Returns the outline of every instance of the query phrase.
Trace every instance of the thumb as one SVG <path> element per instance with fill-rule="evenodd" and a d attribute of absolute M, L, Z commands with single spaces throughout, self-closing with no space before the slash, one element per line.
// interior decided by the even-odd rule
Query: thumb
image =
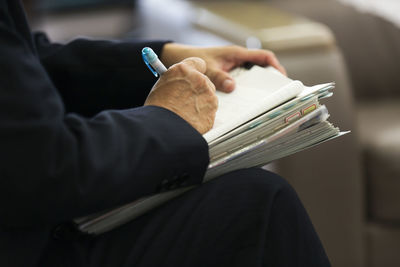
<path fill-rule="evenodd" d="M 233 78 L 226 72 L 222 70 L 214 68 L 207 70 L 206 74 L 214 84 L 215 85 L 217 90 L 222 91 L 228 93 L 234 90 L 235 86 L 235 83 Z"/>

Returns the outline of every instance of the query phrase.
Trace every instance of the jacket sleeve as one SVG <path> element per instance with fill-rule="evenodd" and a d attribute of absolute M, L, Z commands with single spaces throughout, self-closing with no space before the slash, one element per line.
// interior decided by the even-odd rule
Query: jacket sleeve
<path fill-rule="evenodd" d="M 75 114 L 66 114 L 61 99 L 45 70 L 23 38 L 0 22 L 0 155 L 0 224 L 6 227 L 18 227 L 60 222 L 116 206 L 173 186 L 191 185 L 200 183 L 208 164 L 208 146 L 200 134 L 186 122 L 175 114 L 162 108 L 149 106 L 123 110 L 111 110 L 102 112 L 88 119 Z M 142 90 L 133 85 L 131 90 Z"/>
<path fill-rule="evenodd" d="M 141 49 L 146 46 L 152 47 L 156 53 L 160 54 L 165 41 L 126 41 L 92 40 L 81 38 L 76 39 L 66 44 L 51 43 L 43 33 L 36 33 L 33 38 L 42 63 L 63 99 L 67 112 L 75 112 L 87 116 L 91 116 L 105 109 L 124 109 L 143 105 L 145 99 L 156 80 L 152 74 L 147 68 L 142 60 Z"/>

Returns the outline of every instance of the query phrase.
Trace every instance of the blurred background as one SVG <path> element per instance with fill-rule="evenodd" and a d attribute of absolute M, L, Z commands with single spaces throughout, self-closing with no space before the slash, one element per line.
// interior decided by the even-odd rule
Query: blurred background
<path fill-rule="evenodd" d="M 53 41 L 65 42 L 78 35 L 96 38 L 147 38 L 172 40 L 183 43 L 205 46 L 237 44 L 253 48 L 264 48 L 273 50 L 287 69 L 291 78 L 298 79 L 309 85 L 326 82 L 335 81 L 337 85 L 334 96 L 324 101 L 330 112 L 332 122 L 343 130 L 352 130 L 351 134 L 276 162 L 270 167 L 283 176 L 295 187 L 308 211 L 326 249 L 333 266 L 358 266 L 381 267 L 400 266 L 400 35 L 400 0 L 280 0 L 246 1 L 217 0 L 211 1 L 191 0 L 38 0 L 34 1 L 24 1 L 33 30 L 45 30 Z"/>

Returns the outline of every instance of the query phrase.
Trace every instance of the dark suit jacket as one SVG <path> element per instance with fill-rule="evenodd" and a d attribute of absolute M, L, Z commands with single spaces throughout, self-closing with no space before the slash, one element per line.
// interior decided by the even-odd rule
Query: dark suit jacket
<path fill-rule="evenodd" d="M 140 51 L 143 46 L 152 46 L 159 54 L 164 42 L 127 42 L 76 40 L 66 45 L 51 44 L 44 35 L 32 35 L 26 21 L 20 2 L 16 0 L 0 0 L 0 249 L 0 266 L 34 266 L 51 236 L 53 227 L 77 217 L 119 205 L 175 186 L 190 185 L 201 182 L 208 163 L 208 146 L 199 133 L 176 114 L 158 107 L 141 107 L 154 80 L 141 60 Z"/>

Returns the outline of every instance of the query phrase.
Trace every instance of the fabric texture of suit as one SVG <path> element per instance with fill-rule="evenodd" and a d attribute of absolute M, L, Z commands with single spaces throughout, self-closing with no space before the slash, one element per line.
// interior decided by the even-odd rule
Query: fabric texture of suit
<path fill-rule="evenodd" d="M 66 44 L 53 44 L 42 34 L 31 35 L 19 0 L 0 0 L 0 242 L 0 266 L 253 266 L 330 266 L 316 233 L 293 189 L 280 177 L 260 169 L 241 170 L 225 175 L 194 190 L 119 228 L 97 237 L 60 235 L 72 219 L 127 203 L 144 196 L 173 188 L 201 183 L 209 161 L 207 143 L 195 129 L 174 113 L 162 108 L 142 105 L 154 81 L 141 60 L 140 51 L 144 46 L 150 46 L 159 54 L 165 42 L 103 41 L 78 39 Z"/>

